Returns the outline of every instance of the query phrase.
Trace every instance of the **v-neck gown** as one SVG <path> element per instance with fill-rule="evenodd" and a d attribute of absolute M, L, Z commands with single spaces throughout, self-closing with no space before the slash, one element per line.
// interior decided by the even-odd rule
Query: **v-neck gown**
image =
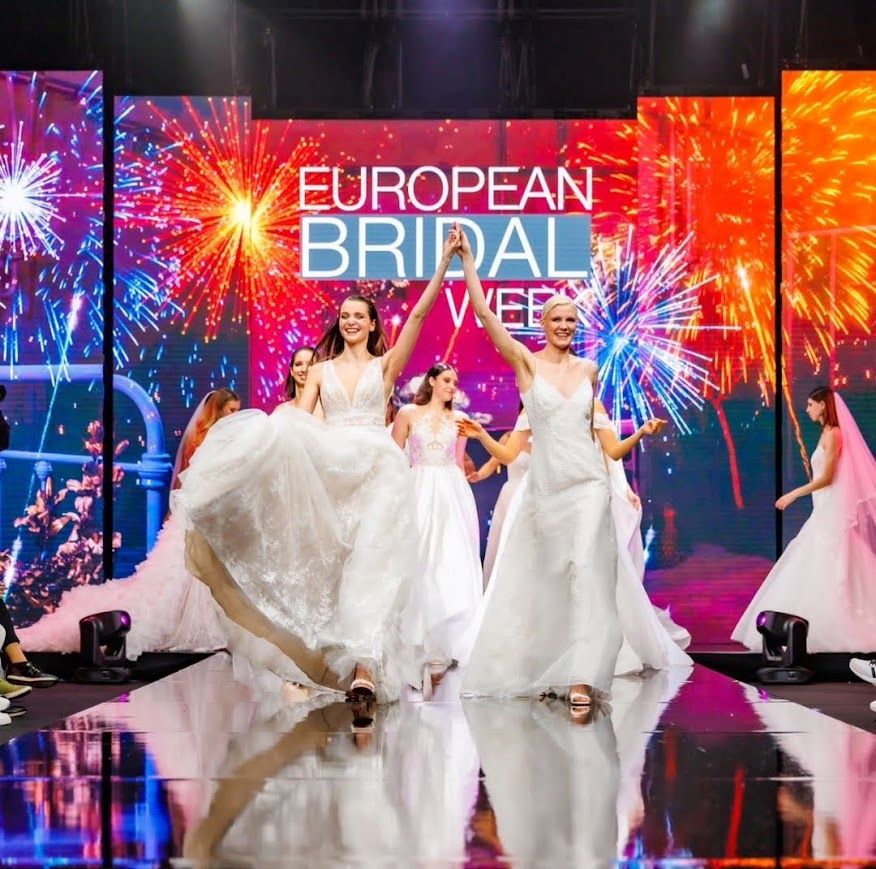
<path fill-rule="evenodd" d="M 494 571 L 495 584 L 473 647 L 463 686 L 464 694 L 495 696 L 533 696 L 552 689 L 563 695 L 574 684 L 587 684 L 602 692 L 608 692 L 623 637 L 616 604 L 618 555 L 611 513 L 608 472 L 599 443 L 590 436 L 594 399 L 591 382 L 586 378 L 571 397 L 565 397 L 538 373 L 531 388 L 522 396 L 533 434 L 528 486 Z"/>
<path fill-rule="evenodd" d="M 346 392 L 331 361 L 325 363 L 321 393 L 324 423 L 286 403 L 269 415 L 247 410 L 218 421 L 196 453 L 174 497 L 174 509 L 206 542 L 230 579 L 238 606 L 223 609 L 238 674 L 279 688 L 277 679 L 313 685 L 275 637 L 291 635 L 324 654 L 333 671 L 347 678 L 358 662 L 374 669 L 381 699 L 397 698 L 402 684 L 419 680 L 417 668 L 405 653 L 417 639 L 402 636 L 402 611 L 416 567 L 416 532 L 410 508 L 413 498 L 410 469 L 403 453 L 387 434 L 384 423 L 385 396 L 380 360 L 375 358 L 362 373 L 352 397 Z"/>

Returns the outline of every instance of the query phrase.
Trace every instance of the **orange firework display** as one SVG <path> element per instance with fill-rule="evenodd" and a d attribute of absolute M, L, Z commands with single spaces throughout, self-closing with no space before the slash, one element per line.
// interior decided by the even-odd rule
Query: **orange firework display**
<path fill-rule="evenodd" d="M 703 381 L 704 395 L 715 409 L 728 452 L 734 500 L 739 509 L 745 505 L 732 429 L 725 414 L 724 402 L 738 384 L 755 383 L 762 402 L 769 406 L 775 387 L 774 318 L 774 225 L 773 221 L 774 155 L 773 100 L 761 97 L 716 99 L 693 98 L 641 99 L 639 106 L 639 242 L 654 250 L 692 234 L 690 269 L 717 276 L 700 293 L 701 320 L 689 328 L 686 343 L 710 361 L 711 377 Z M 701 328 L 704 323 L 713 325 L 709 331 Z"/>
<path fill-rule="evenodd" d="M 876 298 L 876 148 L 876 72 L 800 71 L 783 74 L 782 128 L 783 336 L 784 395 L 789 421 L 784 439 L 784 481 L 799 480 L 799 456 L 808 470 L 807 446 L 797 417 L 799 398 L 815 385 L 829 383 L 843 390 L 867 431 L 867 407 L 855 403 L 855 394 L 872 389 L 873 309 Z M 797 531 L 789 523 L 785 525 L 786 540 Z"/>

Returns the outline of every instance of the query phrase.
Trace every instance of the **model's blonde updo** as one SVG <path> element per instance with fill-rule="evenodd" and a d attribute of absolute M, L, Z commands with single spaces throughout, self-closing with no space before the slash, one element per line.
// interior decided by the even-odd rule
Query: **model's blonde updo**
<path fill-rule="evenodd" d="M 573 299 L 568 296 L 561 294 L 557 294 L 552 296 L 543 303 L 541 311 L 541 316 L 543 320 L 553 309 L 561 305 L 570 305 L 575 308 L 575 303 Z"/>

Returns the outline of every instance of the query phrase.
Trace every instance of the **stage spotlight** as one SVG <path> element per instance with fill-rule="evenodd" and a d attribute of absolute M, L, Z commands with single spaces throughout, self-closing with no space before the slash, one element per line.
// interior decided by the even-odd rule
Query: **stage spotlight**
<path fill-rule="evenodd" d="M 126 611 L 115 610 L 90 615 L 80 620 L 80 653 L 83 663 L 74 674 L 74 681 L 89 683 L 124 683 L 131 678 L 131 670 L 127 667 L 126 652 L 126 636 L 131 626 L 131 617 Z"/>
<path fill-rule="evenodd" d="M 814 672 L 802 665 L 807 661 L 807 637 L 809 624 L 807 620 L 796 615 L 772 611 L 762 611 L 757 615 L 756 626 L 763 639 L 762 655 L 765 666 L 757 671 L 758 680 L 766 684 L 800 684 L 810 681 Z"/>

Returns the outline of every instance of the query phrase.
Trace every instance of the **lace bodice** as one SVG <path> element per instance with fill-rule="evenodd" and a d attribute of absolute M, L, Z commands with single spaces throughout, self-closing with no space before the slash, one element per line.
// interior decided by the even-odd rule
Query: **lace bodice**
<path fill-rule="evenodd" d="M 386 403 L 382 368 L 379 357 L 375 357 L 363 371 L 357 384 L 351 401 L 335 369 L 334 360 L 329 360 L 325 362 L 320 393 L 320 399 L 326 424 L 333 426 L 379 427 L 383 429 L 385 425 Z"/>
<path fill-rule="evenodd" d="M 443 413 L 439 415 L 429 411 L 420 414 L 411 425 L 408 441 L 412 466 L 456 466 L 456 449 L 458 437 L 455 414 Z"/>
<path fill-rule="evenodd" d="M 522 397 L 534 439 L 531 456 L 530 485 L 535 490 L 545 492 L 558 491 L 580 483 L 600 482 L 608 486 L 608 474 L 600 446 L 591 436 L 591 418 L 593 413 L 594 397 L 591 381 L 586 376 L 572 395 L 567 398 L 538 372 L 530 389 Z"/>

